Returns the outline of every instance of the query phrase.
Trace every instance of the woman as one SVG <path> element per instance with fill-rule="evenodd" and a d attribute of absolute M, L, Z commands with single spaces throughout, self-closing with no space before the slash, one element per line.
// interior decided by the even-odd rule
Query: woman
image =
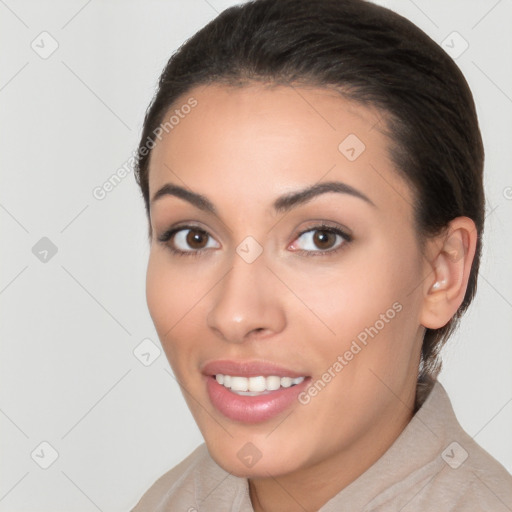
<path fill-rule="evenodd" d="M 512 476 L 460 428 L 443 387 L 436 379 L 440 369 L 439 351 L 475 295 L 484 220 L 483 149 L 472 95 L 463 76 L 451 59 L 427 36 L 407 20 L 386 9 L 360 0 L 258 0 L 228 9 L 191 38 L 174 54 L 161 75 L 158 91 L 146 115 L 139 150 L 137 177 L 148 213 L 150 250 L 147 274 L 147 304 L 164 350 L 206 443 L 161 478 L 144 494 L 134 511 L 190 510 L 275 511 L 512 510 Z"/>

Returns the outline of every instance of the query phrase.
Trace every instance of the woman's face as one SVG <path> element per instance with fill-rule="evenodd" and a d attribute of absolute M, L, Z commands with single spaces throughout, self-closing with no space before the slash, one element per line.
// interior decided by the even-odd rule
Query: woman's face
<path fill-rule="evenodd" d="M 323 89 L 251 85 L 240 88 L 212 85 L 195 88 L 171 109 L 181 113 L 152 150 L 149 183 L 151 204 L 152 239 L 147 275 L 147 301 L 158 335 L 189 407 L 217 464 L 236 475 L 253 477 L 288 474 L 340 456 L 356 465 L 378 457 L 411 419 L 423 328 L 419 321 L 427 266 L 419 247 L 413 222 L 412 192 L 394 169 L 387 152 L 391 141 L 383 133 L 385 126 L 378 113 Z M 198 103 L 192 108 L 181 108 L 192 96 Z"/>

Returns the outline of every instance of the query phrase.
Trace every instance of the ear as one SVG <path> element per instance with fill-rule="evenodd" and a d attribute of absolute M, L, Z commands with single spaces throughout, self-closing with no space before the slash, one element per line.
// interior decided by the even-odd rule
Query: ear
<path fill-rule="evenodd" d="M 423 306 L 420 316 L 420 324 L 427 328 L 438 329 L 446 325 L 455 314 L 464 299 L 477 244 L 477 231 L 474 222 L 467 217 L 457 217 L 450 222 L 443 234 L 432 238 L 427 241 L 427 277 L 424 282 L 423 295 Z"/>

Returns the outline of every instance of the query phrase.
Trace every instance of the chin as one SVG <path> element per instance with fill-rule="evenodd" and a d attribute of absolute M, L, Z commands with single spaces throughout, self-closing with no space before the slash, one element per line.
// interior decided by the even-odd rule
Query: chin
<path fill-rule="evenodd" d="M 262 436 L 250 436 L 250 435 L 230 437 L 227 435 L 220 443 L 218 439 L 205 441 L 211 456 L 218 465 L 226 471 L 238 477 L 247 478 L 267 478 L 271 475 L 275 477 L 294 472 L 307 464 L 307 457 L 300 453 L 301 446 L 295 446 L 290 443 L 286 443 L 283 438 L 277 438 L 272 442 Z"/>
<path fill-rule="evenodd" d="M 299 468 L 289 466 L 288 464 L 284 465 L 274 460 L 270 460 L 264 461 L 263 457 L 255 462 L 245 464 L 238 459 L 238 457 L 230 458 L 223 456 L 219 458 L 215 457 L 212 452 L 212 457 L 218 465 L 228 472 L 238 477 L 243 478 L 256 479 L 261 478 L 276 477 L 290 473 Z M 255 464 L 251 467 L 248 467 L 249 464 Z"/>

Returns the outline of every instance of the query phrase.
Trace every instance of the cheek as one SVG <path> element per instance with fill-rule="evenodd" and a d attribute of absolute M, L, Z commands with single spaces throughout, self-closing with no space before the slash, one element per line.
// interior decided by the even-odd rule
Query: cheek
<path fill-rule="evenodd" d="M 173 354 L 175 346 L 176 333 L 187 324 L 181 320 L 186 318 L 187 311 L 195 298 L 191 296 L 190 286 L 186 286 L 187 280 L 167 260 L 164 253 L 157 249 L 152 249 L 149 257 L 146 278 L 146 298 L 148 309 L 163 347 L 168 357 L 174 359 Z"/>
<path fill-rule="evenodd" d="M 166 267 L 161 260 L 152 249 L 149 257 L 146 276 L 146 299 L 149 311 L 156 328 L 159 334 L 168 322 L 168 317 L 165 312 L 171 312 L 175 309 L 173 304 L 175 295 L 172 291 L 175 284 L 167 271 L 166 273 Z"/>
<path fill-rule="evenodd" d="M 187 313 L 208 289 L 207 283 L 199 277 L 193 266 L 187 269 L 170 261 L 169 256 L 164 249 L 157 247 L 152 247 L 148 262 L 146 277 L 146 299 L 151 316 L 158 330 L 169 329 L 188 313 Z"/>
<path fill-rule="evenodd" d="M 164 249 L 152 246 L 148 262 L 146 277 L 146 298 L 148 309 L 166 356 L 175 374 L 186 381 L 190 368 L 196 368 L 198 355 L 201 349 L 201 342 L 204 338 L 204 329 L 206 325 L 206 296 L 215 283 L 217 276 L 199 272 L 194 265 L 181 265 L 171 262 L 169 256 Z"/>
<path fill-rule="evenodd" d="M 395 361 L 397 352 L 407 358 L 407 350 L 397 350 L 409 342 L 411 350 L 418 325 L 417 319 L 420 303 L 418 299 L 421 257 L 416 246 L 408 240 L 392 240 L 383 238 L 347 253 L 342 263 L 329 269 L 318 269 L 296 282 L 297 293 L 317 317 L 314 330 L 321 334 L 324 341 L 317 349 L 332 359 L 349 349 L 353 340 L 367 341 L 370 347 L 370 340 L 379 340 L 379 344 L 373 343 L 371 351 L 366 347 L 364 357 L 357 356 L 358 360 L 374 359 L 381 361 Z"/>

